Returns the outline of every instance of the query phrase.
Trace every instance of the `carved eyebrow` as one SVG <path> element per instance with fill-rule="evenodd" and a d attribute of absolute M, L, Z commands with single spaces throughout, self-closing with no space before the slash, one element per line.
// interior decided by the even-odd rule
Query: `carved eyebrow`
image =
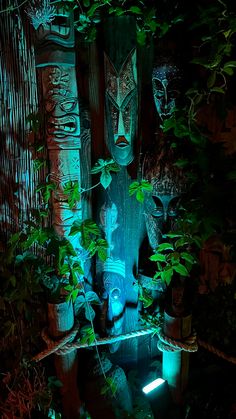
<path fill-rule="evenodd" d="M 119 110 L 124 110 L 125 106 L 126 107 L 133 97 L 135 93 L 136 88 L 134 88 L 127 94 L 122 103 L 120 107 L 115 101 L 113 97 L 109 92 L 110 91 L 106 91 L 106 94 L 109 99 L 112 103 L 114 107 Z"/>

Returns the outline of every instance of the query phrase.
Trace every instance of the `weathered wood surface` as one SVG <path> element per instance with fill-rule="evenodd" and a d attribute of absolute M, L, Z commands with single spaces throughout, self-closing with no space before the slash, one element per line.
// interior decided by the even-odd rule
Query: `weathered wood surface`
<path fill-rule="evenodd" d="M 38 107 L 38 98 L 34 49 L 29 24 L 25 16 L 24 10 L 18 10 L 14 13 L 0 13 L 0 93 L 1 107 L 0 130 L 0 251 L 5 249 L 7 238 L 20 227 L 24 221 L 28 220 L 31 210 L 39 207 L 39 197 L 35 194 L 34 189 L 40 179 L 40 173 L 33 170 L 33 147 L 29 147 L 37 136 L 32 132 L 28 118 L 30 114 L 36 114 Z M 16 5 L 17 1 L 11 0 L 1 2 L 1 9 Z M 42 176 L 45 170 L 41 170 Z"/>
<path fill-rule="evenodd" d="M 167 380 L 171 391 L 172 397 L 175 403 L 181 404 L 183 400 L 183 393 L 187 386 L 188 381 L 189 363 L 189 353 L 184 351 L 178 351 L 172 352 L 164 351 L 163 354 L 163 365 L 162 363 L 163 378 Z M 174 339 L 179 340 L 186 338 L 191 335 L 191 315 L 176 317 L 165 312 L 164 315 L 164 325 L 163 330 L 165 335 Z"/>
<path fill-rule="evenodd" d="M 61 30 L 60 26 L 52 24 L 43 31 L 37 30 L 37 54 L 36 64 L 38 68 L 39 84 L 42 88 L 41 94 L 42 100 L 41 110 L 45 117 L 45 137 L 49 152 L 50 178 L 56 185 L 52 198 L 52 219 L 55 230 L 59 236 L 66 237 L 73 245 L 76 251 L 80 252 L 81 246 L 78 238 L 69 236 L 70 228 L 76 219 L 82 220 L 82 207 L 81 200 L 75 204 L 73 208 L 70 208 L 67 197 L 64 193 L 64 188 L 68 182 L 77 182 L 81 187 L 81 156 L 80 151 L 81 147 L 80 124 L 79 105 L 75 61 L 74 37 L 73 14 L 69 15 L 67 10 L 63 6 L 58 6 L 57 13 L 65 18 L 68 31 Z M 75 419 L 80 417 L 80 400 L 77 382 L 77 370 L 78 362 L 76 350 L 68 354 L 55 356 L 55 365 L 58 377 L 62 382 L 63 386 L 61 390 L 62 398 L 63 414 L 66 419 Z M 50 328 L 53 338 L 57 337 L 72 329 L 74 322 L 73 304 L 63 303 L 55 306 L 49 305 L 49 314 Z M 84 148 L 88 147 L 89 136 L 84 135 Z"/>
<path fill-rule="evenodd" d="M 68 354 L 62 355 L 55 355 L 55 366 L 58 379 L 62 382 L 61 393 L 63 410 L 63 414 L 66 419 L 79 418 L 80 416 L 80 409 L 81 403 L 79 395 L 77 383 L 78 371 L 78 364 L 77 351 L 73 351 Z M 67 303 L 65 302 L 60 304 L 48 304 L 48 310 L 49 330 L 50 336 L 54 339 L 60 339 L 74 327 L 74 315 L 72 303 Z"/>

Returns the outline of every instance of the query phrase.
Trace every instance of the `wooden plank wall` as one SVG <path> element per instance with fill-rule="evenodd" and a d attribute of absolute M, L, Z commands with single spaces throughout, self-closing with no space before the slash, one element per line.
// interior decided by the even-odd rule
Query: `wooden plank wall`
<path fill-rule="evenodd" d="M 35 186 L 38 182 L 38 175 L 33 172 L 33 152 L 29 148 L 29 143 L 33 142 L 35 136 L 31 133 L 27 117 L 32 113 L 36 113 L 38 108 L 38 100 L 34 53 L 32 34 L 30 32 L 30 27 L 24 9 L 18 9 L 12 13 L 0 13 L 0 94 L 1 106 L 0 129 L 0 250 L 4 248 L 10 233 L 16 231 L 23 221 L 29 218 L 30 208 L 37 208 L 38 203 L 34 191 Z M 6 0 L 4 5 L 1 1 L 1 9 L 17 5 L 14 0 Z"/>

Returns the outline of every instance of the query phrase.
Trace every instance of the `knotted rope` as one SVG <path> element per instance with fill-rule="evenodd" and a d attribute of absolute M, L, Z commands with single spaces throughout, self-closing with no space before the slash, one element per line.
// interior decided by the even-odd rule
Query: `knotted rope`
<path fill-rule="evenodd" d="M 56 341 L 50 338 L 47 333 L 47 329 L 43 329 L 42 334 L 43 340 L 47 343 L 48 348 L 41 352 L 32 359 L 38 362 L 49 355 L 53 353 L 60 355 L 64 355 L 74 350 L 84 348 L 88 348 L 96 346 L 109 344 L 114 343 L 118 341 L 127 340 L 136 337 L 147 335 L 153 333 L 157 331 L 157 329 L 153 327 L 151 328 L 147 328 L 115 336 L 95 339 L 91 344 L 87 343 L 82 343 L 78 341 L 72 342 L 78 331 L 78 325 L 73 328 L 71 332 L 59 341 Z"/>
<path fill-rule="evenodd" d="M 42 334 L 43 339 L 47 345 L 46 349 L 35 356 L 33 360 L 37 362 L 54 353 L 60 355 L 64 355 L 78 349 L 110 344 L 118 341 L 127 340 L 135 337 L 144 336 L 152 333 L 157 334 L 159 339 L 158 344 L 158 349 L 163 352 L 164 351 L 173 352 L 183 350 L 181 351 L 193 352 L 197 351 L 199 345 L 221 358 L 236 365 L 236 357 L 229 356 L 222 351 L 219 350 L 213 346 L 201 340 L 196 338 L 196 334 L 194 333 L 182 341 L 178 341 L 165 335 L 162 330 L 155 327 L 146 328 L 116 336 L 95 339 L 91 344 L 87 343 L 82 343 L 79 341 L 74 340 L 79 330 L 79 324 L 76 322 L 73 328 L 66 336 L 59 340 L 53 340 L 48 336 L 47 329 L 43 329 Z"/>
<path fill-rule="evenodd" d="M 158 345 L 158 349 L 163 352 L 174 352 L 179 351 L 192 352 L 196 352 L 198 349 L 196 334 L 194 333 L 183 340 L 181 341 L 176 340 L 167 336 L 162 332 L 164 331 L 160 331 L 158 334 L 159 340 Z"/>

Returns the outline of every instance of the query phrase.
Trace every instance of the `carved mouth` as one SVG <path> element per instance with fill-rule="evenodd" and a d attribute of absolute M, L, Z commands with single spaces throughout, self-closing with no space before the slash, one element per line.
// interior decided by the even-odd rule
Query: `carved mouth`
<path fill-rule="evenodd" d="M 119 136 L 116 142 L 115 141 L 115 145 L 121 148 L 127 147 L 129 144 L 129 143 L 125 137 L 123 136 Z"/>
<path fill-rule="evenodd" d="M 68 135 L 69 134 L 74 134 L 77 130 L 77 122 L 75 117 L 73 116 L 66 116 L 68 117 L 56 118 L 49 118 L 48 123 L 48 128 L 47 130 L 49 135 L 54 135 L 58 137 L 64 137 Z"/>

